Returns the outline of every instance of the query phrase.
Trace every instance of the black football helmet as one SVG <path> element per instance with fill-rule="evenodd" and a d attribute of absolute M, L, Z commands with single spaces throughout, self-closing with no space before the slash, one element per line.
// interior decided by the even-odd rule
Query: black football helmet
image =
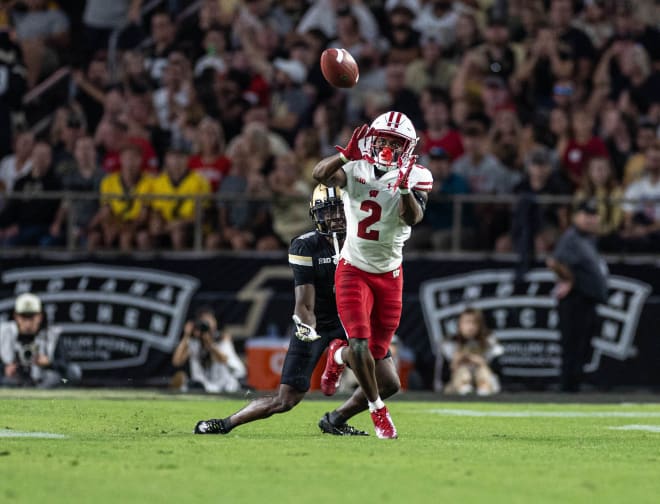
<path fill-rule="evenodd" d="M 334 186 L 329 187 L 323 184 L 318 184 L 314 189 L 310 203 L 310 215 L 315 224 L 316 230 L 323 235 L 330 235 L 335 232 L 340 237 L 345 236 L 346 230 L 346 221 L 344 211 L 343 202 L 341 198 L 342 192 L 341 188 Z"/>

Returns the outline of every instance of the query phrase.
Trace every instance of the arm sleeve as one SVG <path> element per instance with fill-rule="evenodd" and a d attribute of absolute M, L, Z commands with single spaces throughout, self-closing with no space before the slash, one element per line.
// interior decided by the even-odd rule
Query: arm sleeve
<path fill-rule="evenodd" d="M 552 255 L 559 262 L 565 265 L 571 265 L 576 263 L 578 258 L 574 252 L 575 248 L 571 241 L 570 236 L 565 233 L 560 239 L 555 248 Z"/>
<path fill-rule="evenodd" d="M 293 241 L 289 249 L 288 259 L 294 275 L 294 285 L 314 284 L 314 266 L 312 249 L 309 243 L 305 240 L 297 237 Z"/>
<path fill-rule="evenodd" d="M 416 191 L 429 192 L 431 191 L 433 183 L 433 177 L 430 171 L 424 167 L 420 165 L 416 165 L 415 174 L 415 179 L 413 180 L 413 184 L 412 189 Z"/>

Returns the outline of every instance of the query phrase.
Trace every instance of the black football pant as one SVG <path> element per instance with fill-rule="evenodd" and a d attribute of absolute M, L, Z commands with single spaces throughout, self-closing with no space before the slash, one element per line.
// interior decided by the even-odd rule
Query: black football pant
<path fill-rule="evenodd" d="M 577 292 L 573 289 L 567 296 L 559 301 L 559 326 L 561 335 L 562 357 L 560 380 L 560 387 L 563 392 L 577 392 L 583 377 L 583 367 L 589 354 L 591 340 L 595 335 L 597 319 L 596 312 L 596 301 Z"/>

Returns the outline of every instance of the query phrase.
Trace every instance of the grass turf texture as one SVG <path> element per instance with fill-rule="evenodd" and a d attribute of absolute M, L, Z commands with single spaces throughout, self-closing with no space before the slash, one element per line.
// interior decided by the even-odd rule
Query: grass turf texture
<path fill-rule="evenodd" d="M 368 414 L 361 414 L 351 423 L 371 433 L 369 437 L 343 438 L 320 434 L 315 422 L 339 401 L 307 400 L 289 413 L 240 427 L 226 436 L 194 436 L 190 433 L 197 419 L 224 416 L 246 403 L 235 399 L 94 391 L 29 392 L 0 390 L 0 430 L 65 434 L 65 439 L 0 438 L 0 502 L 88 502 L 93 504 L 123 502 L 324 503 L 553 502 L 658 502 L 660 491 L 660 432 L 614 430 L 610 427 L 638 424 L 660 426 L 660 404 L 601 405 L 414 402 L 392 399 L 388 403 L 401 438 L 395 441 L 376 440 Z M 457 416 L 457 410 L 504 414 L 519 412 L 577 414 L 573 417 L 519 417 Z M 588 416 L 610 412 L 633 414 L 629 417 Z"/>

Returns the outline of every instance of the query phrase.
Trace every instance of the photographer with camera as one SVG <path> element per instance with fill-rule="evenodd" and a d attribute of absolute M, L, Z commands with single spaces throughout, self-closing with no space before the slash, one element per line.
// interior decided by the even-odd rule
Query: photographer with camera
<path fill-rule="evenodd" d="M 13 316 L 13 320 L 0 322 L 0 384 L 7 386 L 36 386 L 40 388 L 54 388 L 63 383 L 77 384 L 81 378 L 80 367 L 67 361 L 62 345 L 58 345 L 61 328 L 45 325 L 41 299 L 34 294 L 24 293 L 16 298 Z"/>
<path fill-rule="evenodd" d="M 213 309 L 207 307 L 203 307 L 197 310 L 194 321 L 189 321 L 185 324 L 182 338 L 173 355 L 172 362 L 176 368 L 182 368 L 187 362 L 188 366 L 188 373 L 182 370 L 177 372 L 173 380 L 173 386 L 181 390 L 200 389 L 210 393 L 235 392 L 241 390 L 242 386 L 240 380 L 246 376 L 246 369 L 244 364 L 238 356 L 234 348 L 231 336 L 228 332 L 218 330 L 218 322 Z"/>

